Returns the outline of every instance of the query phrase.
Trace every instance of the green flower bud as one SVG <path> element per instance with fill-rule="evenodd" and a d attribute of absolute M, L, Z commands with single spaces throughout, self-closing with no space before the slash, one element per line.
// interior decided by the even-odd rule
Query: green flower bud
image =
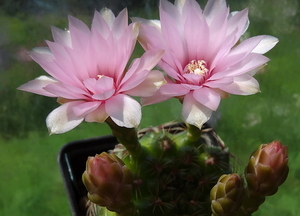
<path fill-rule="evenodd" d="M 244 192 L 244 184 L 242 179 L 238 174 L 232 173 L 234 174 L 223 175 L 220 177 L 216 185 L 212 188 L 210 193 L 211 205 L 211 209 L 213 213 L 212 216 L 227 216 L 231 215 L 239 209 L 242 204 L 242 199 Z"/>
<path fill-rule="evenodd" d="M 275 194 L 277 191 L 279 186 L 286 180 L 289 170 L 288 165 L 287 146 L 283 146 L 280 141 L 274 141 L 268 144 L 262 144 L 251 156 L 248 164 L 245 170 L 245 174 L 248 185 L 249 190 L 258 192 L 264 196 L 269 196 Z"/>
<path fill-rule="evenodd" d="M 132 209 L 131 201 L 132 191 L 133 177 L 132 173 L 125 165 L 122 160 L 115 155 L 104 152 L 94 157 L 89 157 L 86 164 L 86 169 L 82 176 L 83 182 L 88 192 L 88 198 L 94 203 L 100 206 L 103 206 L 112 211 L 117 212 L 124 211 L 129 205 Z"/>

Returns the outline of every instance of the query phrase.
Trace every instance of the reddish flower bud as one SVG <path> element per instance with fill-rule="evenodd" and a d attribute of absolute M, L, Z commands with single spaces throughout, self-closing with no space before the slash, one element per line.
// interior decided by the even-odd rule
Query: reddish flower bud
<path fill-rule="evenodd" d="M 239 209 L 242 204 L 242 199 L 244 192 L 244 183 L 242 178 L 237 174 L 233 173 L 234 174 L 223 175 L 220 177 L 216 185 L 212 188 L 210 193 L 211 205 L 211 209 L 213 213 L 212 216 L 223 216 L 232 215 Z"/>
<path fill-rule="evenodd" d="M 132 188 L 133 178 L 132 173 L 125 165 L 122 160 L 115 155 L 104 152 L 94 157 L 89 157 L 86 164 L 86 170 L 83 174 L 82 178 L 84 184 L 88 191 L 88 198 L 94 203 L 100 206 L 103 206 L 112 211 L 118 212 L 122 210 L 123 211 L 125 206 L 131 202 Z"/>
<path fill-rule="evenodd" d="M 262 144 L 257 151 L 254 152 L 251 156 L 248 164 L 245 170 L 246 179 L 247 181 L 249 190 L 255 191 L 265 196 L 269 196 L 275 194 L 277 191 L 279 186 L 286 180 L 289 170 L 288 165 L 287 146 L 283 146 L 280 141 L 274 141 L 268 144 Z"/>

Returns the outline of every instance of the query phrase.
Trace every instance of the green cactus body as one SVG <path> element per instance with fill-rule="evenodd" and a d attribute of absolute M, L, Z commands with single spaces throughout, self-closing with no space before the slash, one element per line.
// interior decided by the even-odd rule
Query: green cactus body
<path fill-rule="evenodd" d="M 209 194 L 211 189 L 216 183 L 220 175 L 232 172 L 229 165 L 229 154 L 223 143 L 211 128 L 207 128 L 197 131 L 193 128 L 192 134 L 197 136 L 190 137 L 190 131 L 180 125 L 177 127 L 158 127 L 149 129 L 140 133 L 140 142 L 145 153 L 136 158 L 126 154 L 126 150 L 122 151 L 122 146 L 118 145 L 113 152 L 122 158 L 128 168 L 134 173 L 133 196 L 132 200 L 136 207 L 137 211 L 136 215 L 146 216 L 175 215 L 181 216 L 188 215 L 211 215 Z"/>
<path fill-rule="evenodd" d="M 150 128 L 142 130 L 137 134 L 135 130 L 119 128 L 112 125 L 113 133 L 119 135 L 118 139 L 123 144 L 118 144 L 109 154 L 105 153 L 97 156 L 98 160 L 88 159 L 86 171 L 83 175 L 83 180 L 89 193 L 90 200 L 100 206 L 94 206 L 87 216 L 201 216 L 249 216 L 256 211 L 265 200 L 265 196 L 274 194 L 286 178 L 288 171 L 288 165 L 287 148 L 278 141 L 262 145 L 251 156 L 245 171 L 247 186 L 244 185 L 244 179 L 238 174 L 232 173 L 229 161 L 229 153 L 223 142 L 216 134 L 213 129 L 204 125 L 201 130 L 191 125 L 175 124 Z M 134 146 L 128 137 L 136 137 Z"/>

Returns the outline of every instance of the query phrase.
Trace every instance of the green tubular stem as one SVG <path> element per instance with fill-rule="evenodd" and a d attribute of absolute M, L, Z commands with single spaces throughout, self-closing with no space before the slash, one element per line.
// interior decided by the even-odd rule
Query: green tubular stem
<path fill-rule="evenodd" d="M 110 119 L 112 118 L 108 118 L 106 121 L 107 125 L 108 124 L 112 131 L 112 134 L 117 138 L 118 142 L 122 144 L 127 150 L 132 157 L 136 158 L 142 155 L 142 147 L 139 141 L 137 132 L 135 128 L 131 128 L 121 127 L 116 124 Z"/>
<path fill-rule="evenodd" d="M 191 142 L 195 142 L 199 140 L 201 136 L 201 129 L 200 129 L 197 127 L 193 125 L 187 124 L 186 123 L 187 129 L 187 139 Z"/>

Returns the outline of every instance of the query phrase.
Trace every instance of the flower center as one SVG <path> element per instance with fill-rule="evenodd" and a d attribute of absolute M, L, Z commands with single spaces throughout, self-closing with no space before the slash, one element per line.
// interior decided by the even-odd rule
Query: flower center
<path fill-rule="evenodd" d="M 204 60 L 200 60 L 196 61 L 197 60 L 193 60 L 184 68 L 184 72 L 187 73 L 192 73 L 198 75 L 202 75 L 209 71 L 208 67 L 207 69 L 207 64 Z"/>

